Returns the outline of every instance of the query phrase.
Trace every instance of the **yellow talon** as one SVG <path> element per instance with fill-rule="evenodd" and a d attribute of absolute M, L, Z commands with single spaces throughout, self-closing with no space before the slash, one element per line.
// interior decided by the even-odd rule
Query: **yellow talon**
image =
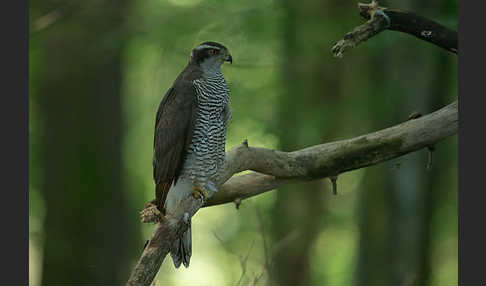
<path fill-rule="evenodd" d="M 196 198 L 203 198 L 205 202 L 207 200 L 207 196 L 204 190 L 199 187 L 195 185 L 194 184 L 193 191 L 193 196 Z"/>

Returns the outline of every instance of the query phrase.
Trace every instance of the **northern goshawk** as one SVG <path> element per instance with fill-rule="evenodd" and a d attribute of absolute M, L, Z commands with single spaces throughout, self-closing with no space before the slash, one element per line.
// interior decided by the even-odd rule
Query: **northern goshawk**
<path fill-rule="evenodd" d="M 153 167 L 153 175 L 156 186 L 156 195 L 155 204 L 162 213 L 173 212 L 177 203 L 191 195 L 204 199 L 211 193 L 218 191 L 215 186 L 219 171 L 225 159 L 225 144 L 226 128 L 231 118 L 231 113 L 229 105 L 229 89 L 221 71 L 221 65 L 226 61 L 232 63 L 232 58 L 225 46 L 215 42 L 204 42 L 192 50 L 188 64 L 177 78 L 160 103 L 156 117 L 154 140 Z M 171 248 L 171 254 L 175 267 L 178 268 L 182 262 L 185 267 L 189 266 L 192 249 L 191 244 L 191 227 L 189 222 L 189 227 L 186 233 L 175 241 Z"/>

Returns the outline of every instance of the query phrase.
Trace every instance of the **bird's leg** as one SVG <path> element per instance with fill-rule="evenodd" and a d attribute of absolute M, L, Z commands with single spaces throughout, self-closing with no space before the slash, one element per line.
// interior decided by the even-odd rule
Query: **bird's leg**
<path fill-rule="evenodd" d="M 199 198 L 204 202 L 206 199 L 207 201 L 207 195 L 205 191 L 201 188 L 195 184 L 193 184 L 193 195 L 195 198 Z"/>
<path fill-rule="evenodd" d="M 193 185 L 193 196 L 196 198 L 200 198 L 203 202 L 203 203 L 216 192 L 218 191 L 218 190 L 215 185 L 212 181 L 208 181 L 204 184 L 204 188 L 199 186 L 195 183 Z"/>

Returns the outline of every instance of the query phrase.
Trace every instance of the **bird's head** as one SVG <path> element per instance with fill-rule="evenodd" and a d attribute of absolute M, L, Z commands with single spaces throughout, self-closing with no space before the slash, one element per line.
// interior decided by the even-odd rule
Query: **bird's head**
<path fill-rule="evenodd" d="M 199 66 L 204 69 L 219 69 L 222 64 L 226 61 L 232 63 L 232 57 L 229 52 L 227 48 L 221 44 L 214 42 L 204 42 L 199 45 L 192 50 L 190 59 L 190 63 L 195 64 Z"/>

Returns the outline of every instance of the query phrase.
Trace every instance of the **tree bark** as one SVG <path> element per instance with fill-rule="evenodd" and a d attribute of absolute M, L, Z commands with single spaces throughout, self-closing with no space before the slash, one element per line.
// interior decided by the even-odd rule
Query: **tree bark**
<path fill-rule="evenodd" d="M 391 30 L 406 33 L 414 36 L 420 39 L 438 46 L 450 52 L 457 54 L 458 50 L 457 32 L 446 27 L 434 21 L 410 12 L 403 11 L 381 7 L 379 7 L 377 1 L 373 0 L 371 4 L 367 4 L 359 3 L 360 15 L 369 21 L 355 28 L 335 44 L 332 49 L 333 54 L 337 57 L 342 57 L 345 51 L 350 47 L 354 47 L 385 30 Z"/>
<path fill-rule="evenodd" d="M 292 152 L 284 152 L 255 147 L 248 147 L 244 144 L 239 145 L 228 152 L 228 162 L 224 172 L 224 178 L 229 178 L 233 174 L 246 170 L 252 170 L 256 172 L 231 178 L 222 186 L 221 190 L 208 200 L 205 206 L 209 206 L 231 202 L 237 199 L 244 199 L 279 187 L 286 184 L 308 181 L 338 175 L 342 173 L 376 164 L 431 146 L 444 139 L 457 133 L 458 127 L 458 103 L 455 102 L 431 114 L 379 131 L 354 138 L 318 145 Z"/>
<path fill-rule="evenodd" d="M 398 125 L 379 131 L 354 138 L 315 146 L 292 152 L 283 152 L 261 148 L 251 147 L 244 143 L 230 150 L 218 183 L 220 190 L 204 206 L 211 206 L 231 202 L 257 195 L 284 185 L 339 175 L 341 173 L 376 164 L 425 148 L 457 133 L 458 127 L 458 104 L 455 102 L 431 114 L 407 121 Z M 127 284 L 128 285 L 150 285 L 165 257 L 168 253 L 173 240 L 187 229 L 184 217 L 192 217 L 204 203 L 199 200 L 189 196 L 178 205 L 176 213 L 168 214 L 159 221 L 152 221 L 158 223 L 152 238 L 146 247 Z M 238 176 L 231 178 L 234 174 L 245 170 L 254 170 L 254 173 Z M 154 206 L 149 206 L 144 212 L 154 212 Z"/>

